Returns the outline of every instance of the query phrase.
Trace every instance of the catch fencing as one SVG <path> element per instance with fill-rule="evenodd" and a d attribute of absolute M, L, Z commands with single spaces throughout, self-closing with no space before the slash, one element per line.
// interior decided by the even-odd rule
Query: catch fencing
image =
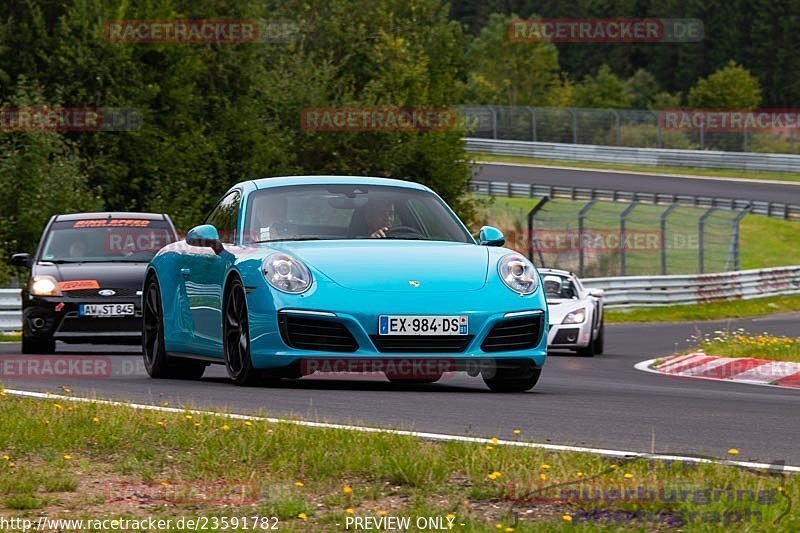
<path fill-rule="evenodd" d="M 796 127 L 787 126 L 749 131 L 745 126 L 736 131 L 707 130 L 702 127 L 690 130 L 664 126 L 671 121 L 665 121 L 659 110 L 613 109 L 485 105 L 464 105 L 457 108 L 466 121 L 471 137 L 482 139 L 527 141 L 535 143 L 554 143 L 561 144 L 670 149 L 691 151 L 712 150 L 727 152 L 745 152 L 787 154 L 800 154 L 800 135 Z"/>
<path fill-rule="evenodd" d="M 641 276 L 588 278 L 581 280 L 586 287 L 604 289 L 604 305 L 610 308 L 641 307 L 692 304 L 741 299 L 752 299 L 770 296 L 800 294 L 800 266 L 791 266 L 698 275 Z"/>

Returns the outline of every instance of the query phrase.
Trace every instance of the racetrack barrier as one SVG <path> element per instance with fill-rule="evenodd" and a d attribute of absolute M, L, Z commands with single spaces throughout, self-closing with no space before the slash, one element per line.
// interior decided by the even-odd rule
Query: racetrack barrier
<path fill-rule="evenodd" d="M 744 152 L 650 148 L 522 141 L 489 139 L 472 137 L 464 139 L 467 152 L 495 155 L 531 157 L 562 161 L 597 162 L 630 165 L 658 166 L 740 170 L 797 172 L 800 167 L 800 155 Z"/>
<path fill-rule="evenodd" d="M 21 330 L 21 293 L 20 289 L 0 289 L 0 332 L 7 331 L 17 331 Z"/>
<path fill-rule="evenodd" d="M 756 298 L 781 295 L 800 294 L 800 266 L 788 266 L 707 274 L 655 276 L 641 276 L 588 278 L 581 280 L 586 287 L 603 289 L 605 306 L 611 308 L 697 304 L 718 301 Z"/>

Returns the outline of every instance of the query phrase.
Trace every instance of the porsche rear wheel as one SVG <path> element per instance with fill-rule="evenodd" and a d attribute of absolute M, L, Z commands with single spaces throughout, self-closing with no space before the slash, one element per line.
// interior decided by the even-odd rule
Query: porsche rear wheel
<path fill-rule="evenodd" d="M 238 277 L 234 277 L 228 286 L 225 300 L 223 320 L 223 345 L 226 369 L 231 379 L 238 385 L 256 385 L 264 382 L 260 371 L 254 368 L 250 355 L 249 322 L 245 289 Z"/>
<path fill-rule="evenodd" d="M 524 392 L 533 388 L 537 383 L 541 374 L 541 368 L 519 366 L 521 367 L 502 367 L 496 368 L 489 372 L 484 371 L 482 375 L 485 384 L 494 392 Z"/>
<path fill-rule="evenodd" d="M 142 318 L 143 323 L 142 342 L 144 365 L 149 377 L 159 379 L 199 379 L 203 374 L 207 365 L 202 362 L 187 359 L 171 357 L 166 353 L 164 339 L 163 312 L 159 285 L 155 275 L 150 275 L 146 281 L 143 301 Z"/>

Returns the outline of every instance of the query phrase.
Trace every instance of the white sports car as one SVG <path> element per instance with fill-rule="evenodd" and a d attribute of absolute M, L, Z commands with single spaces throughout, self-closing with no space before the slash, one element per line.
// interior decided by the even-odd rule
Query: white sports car
<path fill-rule="evenodd" d="M 578 278 L 570 272 L 562 270 L 539 268 L 548 306 L 549 316 L 548 348 L 574 350 L 580 355 L 589 357 L 603 353 L 604 334 L 603 313 L 603 290 L 584 287 Z"/>

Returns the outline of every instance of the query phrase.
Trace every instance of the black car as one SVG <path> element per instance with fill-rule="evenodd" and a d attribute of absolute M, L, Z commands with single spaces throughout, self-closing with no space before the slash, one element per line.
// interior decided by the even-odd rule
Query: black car
<path fill-rule="evenodd" d="M 35 255 L 14 254 L 12 264 L 31 268 L 30 284 L 22 291 L 23 311 L 22 352 L 28 354 L 45 354 L 55 352 L 55 340 L 74 343 L 131 344 L 141 342 L 141 293 L 145 269 L 152 256 L 162 247 L 177 240 L 175 228 L 167 214 L 104 212 L 61 215 L 52 216 L 44 231 Z"/>

